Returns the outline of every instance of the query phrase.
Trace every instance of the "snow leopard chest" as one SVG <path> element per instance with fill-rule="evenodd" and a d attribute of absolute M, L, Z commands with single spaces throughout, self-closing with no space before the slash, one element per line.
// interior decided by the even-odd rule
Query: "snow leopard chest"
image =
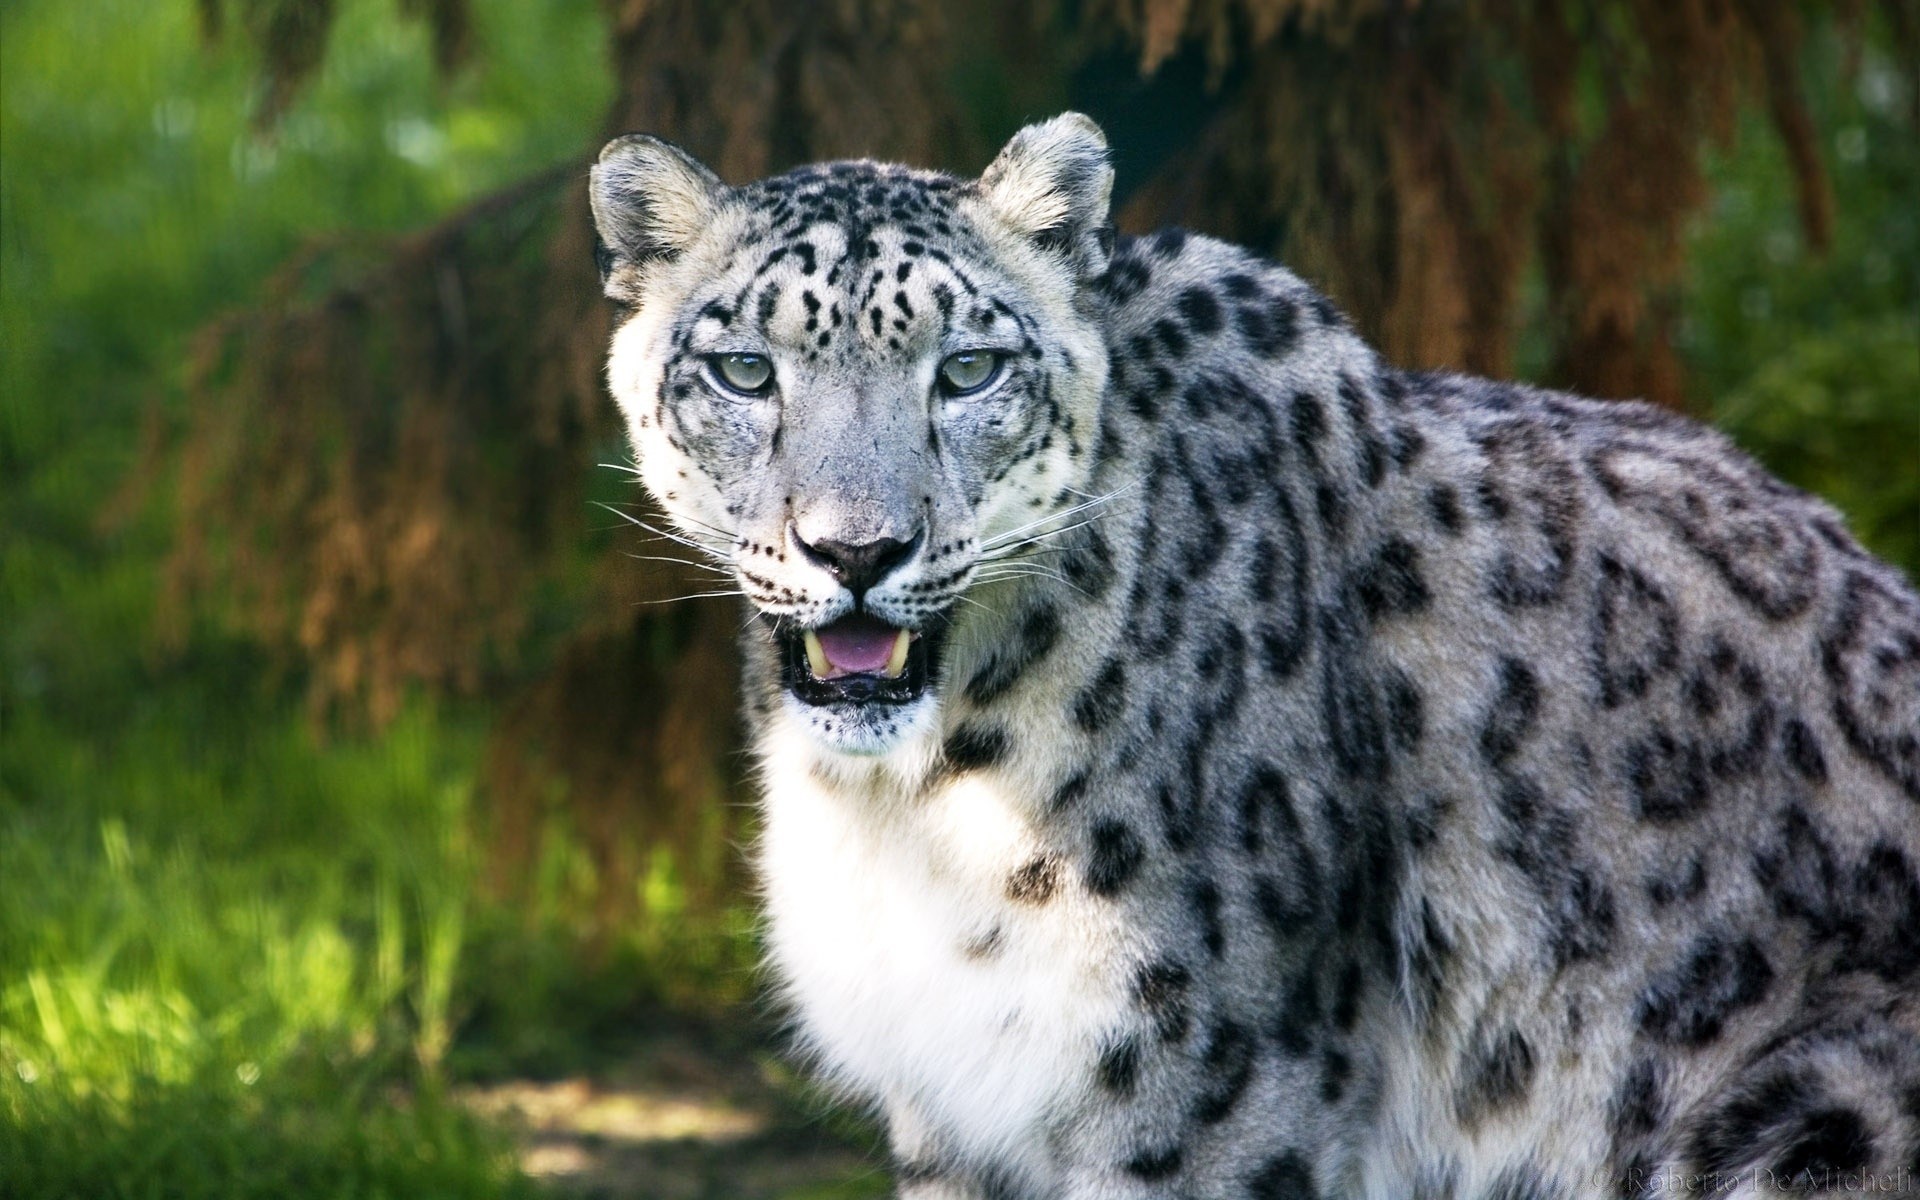
<path fill-rule="evenodd" d="M 1129 935 L 1112 917 L 1075 902 L 1059 860 L 1048 855 L 991 784 L 969 781 L 911 797 L 851 793 L 799 773 L 770 779 L 758 863 L 766 896 L 770 958 L 799 1022 L 802 1042 L 829 1066 L 834 1081 L 878 1102 L 908 1154 L 914 1129 L 938 1130 L 941 1151 L 1017 1159 L 1040 1155 L 1048 1137 L 1089 1090 L 1099 1037 L 1125 1017 L 1129 1000 L 1116 972 Z"/>

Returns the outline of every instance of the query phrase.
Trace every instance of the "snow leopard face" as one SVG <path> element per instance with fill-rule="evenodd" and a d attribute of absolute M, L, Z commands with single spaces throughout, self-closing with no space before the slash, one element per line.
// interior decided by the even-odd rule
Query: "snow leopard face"
<path fill-rule="evenodd" d="M 1107 212 L 1111 181 L 1105 141 L 1090 120 L 1072 113 L 1021 132 L 977 181 L 859 161 L 816 166 L 734 189 L 670 143 L 635 135 L 609 143 L 592 172 L 591 193 L 606 293 L 625 309 L 613 339 L 608 382 L 627 419 L 644 483 L 682 534 L 728 570 L 759 614 L 784 702 L 823 747 L 846 754 L 882 755 L 934 722 L 941 689 L 943 628 L 971 589 L 988 585 L 1084 500 L 1107 364 L 1095 280 L 1105 271 L 1112 241 Z"/>

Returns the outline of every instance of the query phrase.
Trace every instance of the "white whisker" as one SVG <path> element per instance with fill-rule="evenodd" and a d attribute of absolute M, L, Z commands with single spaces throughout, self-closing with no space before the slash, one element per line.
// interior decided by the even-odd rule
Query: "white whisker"
<path fill-rule="evenodd" d="M 982 542 L 979 548 L 984 551 L 997 547 L 1019 536 L 1027 531 L 1108 503 L 1135 487 L 1138 483 L 1129 483 L 1123 487 L 1029 522 Z"/>
<path fill-rule="evenodd" d="M 996 618 L 1000 616 L 998 610 L 989 606 L 977 599 L 961 594 L 956 594 L 951 599 L 956 602 L 969 604 L 983 611 Z"/>
<path fill-rule="evenodd" d="M 1100 517 L 1096 516 L 1059 529 L 1042 531 L 1011 545 L 996 546 L 990 553 L 982 554 L 977 561 L 984 562 L 1003 561 L 1018 554 L 1027 548 L 1038 544 L 1044 539 L 1056 537 L 1093 524 Z"/>
<path fill-rule="evenodd" d="M 639 604 L 651 606 L 667 604 L 696 599 L 729 596 L 743 597 L 747 594 L 739 588 L 687 594 L 660 599 L 640 601 Z"/>
<path fill-rule="evenodd" d="M 723 563 L 730 561 L 724 551 L 719 547 L 693 537 L 658 528 L 611 505 L 600 502 L 593 502 L 599 507 L 626 522 L 655 535 L 699 551 Z"/>
<path fill-rule="evenodd" d="M 725 576 L 732 576 L 732 571 L 729 567 L 671 556 L 645 555 L 628 553 L 624 556 L 637 561 L 650 561 L 675 564 L 706 571 Z"/>

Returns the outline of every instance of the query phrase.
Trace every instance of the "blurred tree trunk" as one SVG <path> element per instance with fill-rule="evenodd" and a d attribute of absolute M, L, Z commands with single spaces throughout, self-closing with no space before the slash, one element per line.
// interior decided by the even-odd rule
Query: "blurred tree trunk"
<path fill-rule="evenodd" d="M 1526 322 L 1545 323 L 1555 385 L 1678 405 L 1684 380 L 1672 346 L 1685 223 L 1706 200 L 1700 159 L 1745 105 L 1764 106 L 1789 150 L 1808 240 L 1823 243 L 1832 205 L 1798 87 L 1800 10 L 1773 0 L 1432 0 L 1104 0 L 1034 6 L 1007 0 L 605 0 L 617 97 L 602 134 L 641 128 L 673 138 L 736 181 L 823 157 L 876 156 L 973 172 L 1019 123 L 1071 103 L 1105 123 L 1120 163 L 1122 228 L 1137 232 L 1173 221 L 1270 251 L 1334 295 L 1393 362 L 1505 375 Z M 625 454 L 598 376 L 609 319 L 597 291 L 581 161 L 480 203 L 426 232 L 378 247 L 320 246 L 288 267 L 256 306 L 205 331 L 195 365 L 199 404 L 181 447 L 183 533 L 173 570 L 181 602 L 217 587 L 262 637 L 308 663 L 315 713 L 390 717 L 410 686 L 507 696 L 486 769 L 502 892 L 522 887 L 550 820 L 561 815 L 594 852 L 607 926 L 628 914 L 650 849 L 670 845 L 698 891 L 721 886 L 731 821 L 721 799 L 738 786 L 731 641 L 740 618 L 729 600 L 658 603 L 701 588 L 671 568 L 625 556 L 654 551 L 633 527 L 584 552 L 598 456 Z M 331 0 L 252 0 L 240 6 L 269 80 L 262 120 L 272 121 L 320 60 Z M 460 0 L 420 3 L 444 65 L 469 54 L 473 35 Z M 1912 15 L 1896 0 L 1886 16 L 1910 50 Z M 224 29 L 222 0 L 199 0 L 210 37 Z M 1530 271 L 1544 293 L 1531 315 L 1523 303 Z M 655 522 L 629 482 L 635 518 Z"/>

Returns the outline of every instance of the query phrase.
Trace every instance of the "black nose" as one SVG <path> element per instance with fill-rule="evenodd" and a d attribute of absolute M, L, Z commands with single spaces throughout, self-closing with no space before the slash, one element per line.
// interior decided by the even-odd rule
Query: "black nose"
<path fill-rule="evenodd" d="M 831 573 L 836 579 L 858 596 L 862 595 L 910 557 L 918 541 L 918 535 L 908 542 L 886 537 L 857 545 L 828 539 L 808 544 L 795 531 L 794 540 L 804 554 Z"/>

